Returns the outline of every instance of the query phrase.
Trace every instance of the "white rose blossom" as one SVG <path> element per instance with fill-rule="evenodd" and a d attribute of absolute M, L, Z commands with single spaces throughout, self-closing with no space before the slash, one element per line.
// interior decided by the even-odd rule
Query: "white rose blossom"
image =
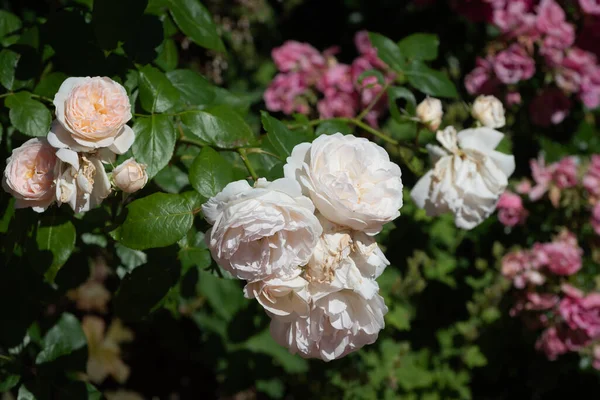
<path fill-rule="evenodd" d="M 506 189 L 509 177 L 515 169 L 514 156 L 504 154 L 494 150 L 498 145 L 504 136 L 501 132 L 488 128 L 467 129 L 457 133 L 453 127 L 447 127 L 444 131 L 437 131 L 437 139 L 444 147 L 427 146 L 435 166 L 420 179 L 411 192 L 411 196 L 417 205 L 426 210 L 428 216 L 435 216 L 448 212 L 453 212 L 457 227 L 465 229 L 472 229 L 483 221 L 495 210 L 499 197 Z"/>
<path fill-rule="evenodd" d="M 387 310 L 382 297 L 378 295 L 379 288 L 375 280 L 389 263 L 372 237 L 335 224 L 320 217 L 324 231 L 308 264 L 304 269 L 303 279 L 293 292 L 287 289 L 287 293 L 294 293 L 294 297 L 285 298 L 286 309 L 290 309 L 291 299 L 295 300 L 296 310 L 305 310 L 309 307 L 309 312 L 286 313 L 283 317 L 267 309 L 272 318 L 271 331 L 276 341 L 287 348 L 292 352 L 308 358 L 314 357 L 329 361 L 345 355 L 375 341 L 379 332 L 384 326 L 384 316 Z M 273 302 L 267 305 L 273 308 Z"/>
<path fill-rule="evenodd" d="M 56 148 L 66 148 L 79 152 L 88 152 L 101 148 L 107 148 L 117 154 L 123 154 L 132 146 L 135 136 L 133 130 L 125 124 L 132 118 L 130 102 L 124 87 L 107 77 L 71 77 L 64 81 L 57 92 L 53 101 L 59 125 L 54 126 L 48 136 L 49 143 Z"/>
<path fill-rule="evenodd" d="M 428 97 L 420 103 L 416 108 L 416 114 L 420 121 L 425 125 L 431 130 L 436 131 L 442 122 L 443 114 L 442 104 L 440 100 L 435 98 Z"/>
<path fill-rule="evenodd" d="M 506 122 L 505 117 L 505 113 L 503 105 L 501 101 L 492 95 L 479 95 L 476 99 L 472 107 L 472 116 L 481 123 L 484 127 L 493 128 L 500 128 L 504 126 Z"/>
<path fill-rule="evenodd" d="M 310 197 L 321 214 L 333 222 L 373 235 L 379 232 L 384 224 L 400 216 L 399 210 L 402 205 L 402 188 L 401 171 L 397 164 L 390 161 L 389 156 L 383 148 L 363 138 L 337 133 L 332 135 L 321 135 L 311 143 L 303 143 L 296 146 L 284 167 L 285 177 L 297 180 L 302 186 L 304 193 Z"/>
<path fill-rule="evenodd" d="M 294 275 L 296 267 L 307 263 L 323 229 L 314 214 L 314 206 L 310 199 L 302 195 L 300 186 L 295 180 L 283 178 L 270 182 L 261 177 L 252 188 L 245 180 L 233 182 L 227 185 L 222 192 L 207 201 L 202 207 L 205 218 L 213 227 L 207 232 L 206 239 L 213 258 L 224 268 L 238 278 L 253 281 L 274 277 L 288 277 Z"/>
<path fill-rule="evenodd" d="M 250 299 L 255 298 L 272 318 L 277 318 L 291 321 L 299 317 L 306 317 L 309 312 L 309 297 L 307 288 L 308 282 L 300 276 L 287 279 L 271 278 L 249 283 L 245 286 L 244 291 L 245 297 Z M 301 269 L 297 269 L 299 274 Z"/>

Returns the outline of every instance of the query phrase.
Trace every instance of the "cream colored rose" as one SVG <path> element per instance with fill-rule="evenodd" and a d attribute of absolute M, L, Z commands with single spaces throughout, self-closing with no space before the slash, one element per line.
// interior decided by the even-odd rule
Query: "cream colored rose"
<path fill-rule="evenodd" d="M 94 149 L 107 147 L 112 151 L 118 154 L 123 154 L 129 149 L 134 140 L 133 130 L 125 124 L 132 118 L 130 102 L 125 89 L 121 85 L 107 77 L 78 77 L 66 79 L 55 96 L 54 101 L 56 116 L 63 129 L 54 128 L 48 136 L 49 143 L 58 148 L 69 148 L 76 151 L 90 151 Z"/>
<path fill-rule="evenodd" d="M 307 263 L 322 232 L 322 228 L 314 214 L 314 206 L 309 198 L 302 195 L 300 186 L 295 180 L 283 178 L 270 183 L 261 177 L 252 188 L 245 180 L 233 182 L 227 185 L 222 192 L 207 201 L 202 207 L 205 218 L 213 226 L 206 234 L 207 245 L 217 263 L 238 278 L 253 281 L 275 277 L 285 278 L 295 275 L 297 267 Z"/>
<path fill-rule="evenodd" d="M 427 126 L 430 130 L 435 131 L 438 129 L 442 121 L 443 115 L 442 103 L 439 99 L 428 97 L 418 105 L 416 109 L 416 114 L 421 123 Z"/>
<path fill-rule="evenodd" d="M 311 143 L 303 143 L 296 146 L 284 167 L 285 178 L 295 179 L 302 185 L 304 193 L 311 198 L 319 212 L 326 218 L 334 222 L 371 235 L 378 233 L 384 224 L 391 221 L 400 215 L 399 210 L 402 206 L 402 188 L 401 171 L 397 164 L 390 161 L 389 156 L 383 148 L 363 138 L 337 133 L 333 135 L 321 135 Z"/>
<path fill-rule="evenodd" d="M 500 100 L 493 96 L 489 95 L 482 95 L 477 97 L 472 107 L 472 116 L 481 123 L 484 127 L 493 128 L 500 128 L 504 126 L 506 122 L 505 119 L 505 113 L 504 108 Z"/>
<path fill-rule="evenodd" d="M 423 176 L 417 183 L 411 192 L 411 196 L 417 205 L 426 210 L 428 216 L 434 216 L 448 212 L 453 212 L 457 227 L 470 230 L 481 223 L 495 210 L 499 197 L 506 189 L 509 177 L 515 169 L 515 161 L 513 156 L 504 154 L 494 150 L 505 135 L 497 131 L 489 128 L 466 129 L 457 134 L 453 127 L 449 127 L 442 131 L 437 131 L 437 139 L 444 147 L 429 146 L 430 153 L 435 164 L 434 168 Z"/>
<path fill-rule="evenodd" d="M 133 193 L 143 188 L 146 184 L 148 180 L 148 176 L 146 172 L 146 168 L 145 164 L 137 163 L 134 158 L 130 158 L 114 169 L 112 174 L 113 180 L 116 186 L 123 191 L 127 193 Z"/>
<path fill-rule="evenodd" d="M 12 155 L 7 160 L 2 183 L 4 190 L 16 198 L 15 207 L 19 208 L 32 207 L 35 212 L 42 212 L 55 201 L 55 192 L 54 183 L 57 160 L 54 149 L 45 139 L 33 138 L 12 151 Z"/>
<path fill-rule="evenodd" d="M 309 311 L 307 286 L 308 282 L 299 276 L 288 279 L 274 278 L 248 283 L 244 289 L 244 294 L 247 299 L 255 298 L 265 309 L 272 318 L 277 318 L 293 320 L 299 317 L 308 315 Z"/>

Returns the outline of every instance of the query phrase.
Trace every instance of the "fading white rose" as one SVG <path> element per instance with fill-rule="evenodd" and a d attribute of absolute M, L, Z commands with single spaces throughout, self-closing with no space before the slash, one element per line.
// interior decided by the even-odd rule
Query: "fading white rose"
<path fill-rule="evenodd" d="M 380 330 L 385 327 L 384 316 L 388 310 L 382 297 L 377 294 L 368 299 L 351 290 L 341 290 L 327 295 L 315 301 L 308 317 L 300 318 L 290 321 L 275 318 L 271 319 L 270 330 L 272 335 L 276 342 L 285 347 L 293 354 L 298 354 L 305 358 L 320 358 L 325 361 L 330 361 L 346 355 L 376 341 Z"/>
<path fill-rule="evenodd" d="M 253 281 L 277 276 L 282 278 L 295 275 L 296 267 L 307 263 L 322 232 L 321 226 L 314 214 L 314 206 L 310 199 L 302 195 L 300 186 L 295 180 L 283 178 L 270 182 L 261 177 L 252 188 L 245 180 L 233 182 L 227 185 L 222 192 L 207 201 L 202 207 L 205 218 L 213 227 L 207 232 L 206 239 L 213 258 L 224 268 L 238 278 Z"/>
<path fill-rule="evenodd" d="M 146 165 L 144 164 L 137 163 L 134 158 L 129 158 L 113 170 L 112 177 L 115 184 L 118 188 L 127 193 L 133 193 L 143 188 L 146 184 L 148 180 L 148 176 L 146 172 Z"/>
<path fill-rule="evenodd" d="M 59 206 L 66 202 L 76 213 L 88 211 L 99 205 L 111 192 L 111 185 L 108 176 L 105 171 L 103 163 L 109 161 L 102 153 L 92 154 L 79 154 L 72 150 L 64 148 L 58 150 L 56 154 L 59 160 L 58 171 L 56 181 L 56 199 Z"/>
<path fill-rule="evenodd" d="M 509 176 L 514 172 L 515 164 L 514 156 L 504 154 L 494 150 L 504 136 L 501 132 L 488 128 L 467 129 L 457 133 L 453 127 L 437 132 L 437 139 L 444 147 L 428 146 L 432 159 L 435 163 L 434 169 L 426 173 L 417 183 L 411 192 L 411 196 L 417 205 L 426 210 L 428 216 L 435 216 L 448 212 L 453 212 L 457 227 L 465 229 L 472 229 L 483 221 L 495 210 L 499 197 L 506 189 Z"/>
<path fill-rule="evenodd" d="M 35 212 L 42 212 L 55 201 L 55 190 L 54 183 L 57 160 L 54 149 L 45 139 L 34 138 L 29 140 L 19 147 L 13 150 L 11 155 L 6 161 L 6 166 L 2 181 L 3 188 L 15 198 L 15 208 L 31 207 Z"/>
<path fill-rule="evenodd" d="M 439 99 L 435 98 L 428 97 L 418 105 L 416 109 L 416 114 L 419 120 L 431 130 L 436 131 L 439 127 L 442 121 L 443 115 L 442 103 Z"/>
<path fill-rule="evenodd" d="M 472 107 L 472 116 L 481 123 L 484 127 L 493 128 L 500 128 L 504 126 L 506 122 L 505 117 L 505 111 L 502 102 L 492 95 L 479 95 L 476 99 Z"/>
<path fill-rule="evenodd" d="M 309 298 L 307 289 L 308 283 L 304 278 L 297 276 L 289 279 L 273 278 L 252 282 L 247 284 L 244 289 L 244 293 L 245 297 L 250 299 L 255 298 L 264 308 L 272 318 L 278 318 L 288 320 L 293 320 L 301 316 L 307 316 L 309 312 Z"/>
<path fill-rule="evenodd" d="M 54 127 L 48 136 L 49 143 L 56 148 L 67 148 L 80 152 L 87 152 L 101 148 L 108 148 L 116 154 L 123 154 L 130 148 L 134 140 L 134 131 L 126 124 L 132 117 L 130 103 L 125 88 L 118 83 L 106 77 L 72 77 L 64 81 L 56 94 L 53 102 L 55 106 L 56 116 L 61 126 Z"/>
<path fill-rule="evenodd" d="M 378 145 L 363 138 L 337 133 L 333 135 L 321 135 L 311 143 L 303 143 L 296 146 L 284 167 L 285 177 L 297 180 L 302 186 L 305 194 L 311 198 L 319 212 L 328 219 L 334 222 L 372 235 L 378 233 L 384 224 L 400 216 L 399 210 L 402 205 L 402 184 L 400 168 L 390 160 L 386 151 Z"/>

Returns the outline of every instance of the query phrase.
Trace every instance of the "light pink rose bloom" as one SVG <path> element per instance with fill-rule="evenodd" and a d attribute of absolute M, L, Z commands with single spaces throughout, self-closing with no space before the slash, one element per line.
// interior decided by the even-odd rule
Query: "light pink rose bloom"
<path fill-rule="evenodd" d="M 558 162 L 553 164 L 553 180 L 556 185 L 559 189 L 563 189 L 570 188 L 576 186 L 578 182 L 577 175 L 577 159 L 571 156 L 569 157 L 565 157 Z"/>
<path fill-rule="evenodd" d="M 600 235 L 600 201 L 593 206 L 592 211 L 591 219 L 590 221 L 592 226 L 594 230 L 597 235 Z"/>
<path fill-rule="evenodd" d="M 562 89 L 568 92 L 574 93 L 579 92 L 582 82 L 583 76 L 591 73 L 593 68 L 596 64 L 596 58 L 592 53 L 576 48 L 572 48 L 567 53 L 562 62 L 560 67 L 557 72 L 556 79 L 557 85 Z"/>
<path fill-rule="evenodd" d="M 524 223 L 528 215 L 528 211 L 523 207 L 523 203 L 521 197 L 509 191 L 505 191 L 500 197 L 497 205 L 498 213 L 498 219 L 503 225 L 511 227 Z"/>
<path fill-rule="evenodd" d="M 377 49 L 373 47 L 369 38 L 367 31 L 360 31 L 356 33 L 354 40 L 355 44 L 358 51 L 364 58 L 368 60 L 371 65 L 375 68 L 380 69 L 387 69 L 387 65 L 378 57 L 377 53 Z"/>
<path fill-rule="evenodd" d="M 544 127 L 548 127 L 552 125 L 556 125 L 562 122 L 570 112 L 571 102 L 569 98 L 558 88 L 546 88 L 539 93 L 530 104 L 529 111 L 532 122 L 536 125 Z"/>
<path fill-rule="evenodd" d="M 565 284 L 563 288 L 565 295 L 559 306 L 559 310 L 560 314 L 570 328 L 574 330 L 581 330 L 592 339 L 597 338 L 600 334 L 600 293 L 591 293 L 584 296 L 582 292 L 577 289 Z"/>
<path fill-rule="evenodd" d="M 65 79 L 55 96 L 53 102 L 55 106 L 56 118 L 60 122 L 60 126 L 53 129 L 48 135 L 48 140 L 51 145 L 59 149 L 66 148 L 80 152 L 87 152 L 97 149 L 106 147 L 116 154 L 123 154 L 132 146 L 135 137 L 133 130 L 125 124 L 132 118 L 130 102 L 124 87 L 107 77 L 79 77 Z"/>
<path fill-rule="evenodd" d="M 308 84 L 305 75 L 301 73 L 289 73 L 285 74 L 278 74 L 271 83 L 264 94 L 264 99 L 266 107 L 269 111 L 280 111 L 286 114 L 290 115 L 294 113 L 309 114 L 310 108 L 305 97 L 308 90 Z"/>
<path fill-rule="evenodd" d="M 559 302 L 559 298 L 556 294 L 552 293 L 548 293 L 526 292 L 526 302 L 524 306 L 525 310 L 537 311 L 541 311 L 553 309 Z"/>
<path fill-rule="evenodd" d="M 533 250 L 539 262 L 555 275 L 567 276 L 575 273 L 581 269 L 582 265 L 582 250 L 578 245 L 576 237 L 572 233 L 565 231 L 553 242 L 535 245 Z"/>
<path fill-rule="evenodd" d="M 584 176 L 582 182 L 584 187 L 590 196 L 595 197 L 595 198 L 600 197 L 600 155 L 596 154 L 591 156 L 591 161 L 587 171 Z"/>
<path fill-rule="evenodd" d="M 506 94 L 505 101 L 507 105 L 507 106 L 520 105 L 522 102 L 522 98 L 520 93 L 515 91 L 511 91 Z"/>
<path fill-rule="evenodd" d="M 339 63 L 329 67 L 318 82 L 316 87 L 326 96 L 338 92 L 352 93 L 354 90 L 354 83 L 352 78 L 351 67 L 348 65 Z"/>
<path fill-rule="evenodd" d="M 536 286 L 542 285 L 545 281 L 545 277 L 538 271 L 538 263 L 531 251 L 520 250 L 506 254 L 502 259 L 501 273 L 506 278 L 513 281 L 514 286 L 519 289 L 523 289 L 529 284 Z"/>
<path fill-rule="evenodd" d="M 472 95 L 485 94 L 493 94 L 496 90 L 498 85 L 498 81 L 493 75 L 493 57 L 488 57 L 487 59 L 481 58 L 477 58 L 476 62 L 476 66 L 470 73 L 466 75 L 464 83 L 468 93 Z"/>
<path fill-rule="evenodd" d="M 594 65 L 583 75 L 581 83 L 581 91 L 579 96 L 581 100 L 588 109 L 594 109 L 600 106 L 600 66 Z"/>
<path fill-rule="evenodd" d="M 539 36 L 536 26 L 536 16 L 529 12 L 531 9 L 531 2 L 526 0 L 520 1 L 512 1 L 508 1 L 505 6 L 494 10 L 493 15 L 493 23 L 504 33 L 510 37 L 523 36 L 529 36 L 533 38 Z"/>
<path fill-rule="evenodd" d="M 568 352 L 569 350 L 565 342 L 565 338 L 564 329 L 560 330 L 553 326 L 546 329 L 536 343 L 536 349 L 539 351 L 544 352 L 547 358 L 552 361 L 557 359 L 557 357 Z"/>
<path fill-rule="evenodd" d="M 326 60 L 317 49 L 308 44 L 295 41 L 286 41 L 283 45 L 272 50 L 272 57 L 279 71 L 284 72 L 303 72 L 312 76 L 318 74 L 320 69 L 326 68 Z"/>
<path fill-rule="evenodd" d="M 133 193 L 143 188 L 146 184 L 148 180 L 148 176 L 146 172 L 146 165 L 136 162 L 134 158 L 129 158 L 113 170 L 112 177 L 115 184 L 118 188 L 127 193 Z"/>
<path fill-rule="evenodd" d="M 355 93 L 351 94 L 342 92 L 338 92 L 327 96 L 318 102 L 317 107 L 321 119 L 326 119 L 340 117 L 354 118 L 358 112 L 359 101 Z"/>
<path fill-rule="evenodd" d="M 54 183 L 57 160 L 54 149 L 44 138 L 32 138 L 19 147 L 13 150 L 11 155 L 6 161 L 6 166 L 3 177 L 2 184 L 5 191 L 15 197 L 15 208 L 21 208 L 32 207 L 35 212 L 42 212 L 55 201 L 55 194 Z"/>
<path fill-rule="evenodd" d="M 371 70 L 376 68 L 367 57 L 358 57 L 352 64 L 351 70 L 354 83 L 360 97 L 360 107 L 364 108 L 370 105 L 379 95 L 383 89 L 382 85 L 378 81 L 377 77 L 373 76 L 368 76 L 360 81 L 360 76 L 366 71 Z M 372 126 L 376 127 L 378 124 L 378 119 L 388 108 L 387 94 L 383 94 L 365 117 L 365 120 Z M 395 75 L 391 73 L 385 76 L 386 82 L 390 82 L 395 79 Z"/>
<path fill-rule="evenodd" d="M 536 26 L 541 33 L 546 35 L 543 45 L 545 47 L 550 47 L 560 49 L 565 49 L 569 47 L 573 44 L 575 37 L 575 30 L 573 25 L 566 22 L 566 18 L 564 10 L 553 0 L 542 0 L 538 8 Z"/>
<path fill-rule="evenodd" d="M 599 15 L 600 15 L 600 1 L 596 0 L 579 0 L 579 4 L 581 8 L 586 14 Z"/>
<path fill-rule="evenodd" d="M 528 80 L 535 74 L 535 63 L 534 61 L 523 47 L 517 44 L 513 44 L 507 49 L 497 54 L 493 62 L 494 71 L 498 79 L 505 84 L 513 84 L 523 80 Z"/>
<path fill-rule="evenodd" d="M 546 167 L 544 158 L 541 156 L 537 159 L 530 160 L 530 166 L 533 179 L 535 183 L 534 187 L 531 188 L 529 192 L 529 197 L 531 201 L 536 201 L 540 199 L 548 190 L 549 186 L 552 181 L 553 171 L 553 166 Z"/>

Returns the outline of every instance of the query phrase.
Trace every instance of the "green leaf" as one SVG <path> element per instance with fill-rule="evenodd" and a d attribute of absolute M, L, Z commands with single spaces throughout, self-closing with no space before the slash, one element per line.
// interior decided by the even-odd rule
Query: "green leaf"
<path fill-rule="evenodd" d="M 174 70 L 177 66 L 179 58 L 177 47 L 174 40 L 170 39 L 166 39 L 158 48 L 158 56 L 155 61 L 156 65 L 166 71 L 170 71 Z"/>
<path fill-rule="evenodd" d="M 43 339 L 43 346 L 41 351 L 37 356 L 35 363 L 38 365 L 56 360 L 60 357 L 68 355 L 75 351 L 84 347 L 88 342 L 77 318 L 71 314 L 67 313 L 63 313 L 58 321 L 46 334 Z"/>
<path fill-rule="evenodd" d="M 231 167 L 227 161 L 217 152 L 208 146 L 203 148 L 201 152 L 196 158 L 190 168 L 189 177 L 191 185 L 203 196 L 206 198 L 212 197 L 219 193 L 225 186 L 233 180 L 233 172 Z"/>
<path fill-rule="evenodd" d="M 438 55 L 439 40 L 437 36 L 433 34 L 415 33 L 401 40 L 398 44 L 398 46 L 405 57 L 414 60 L 431 61 L 436 59 Z"/>
<path fill-rule="evenodd" d="M 409 83 L 414 87 L 424 93 L 432 96 L 456 98 L 458 95 L 454 83 L 443 73 L 432 69 L 420 62 L 416 61 L 411 64 L 409 68 L 405 72 Z"/>
<path fill-rule="evenodd" d="M 469 368 L 480 367 L 487 365 L 487 360 L 484 354 L 480 350 L 478 346 L 469 346 L 463 354 L 463 360 Z"/>
<path fill-rule="evenodd" d="M 240 115 L 227 106 L 220 106 L 202 111 L 188 111 L 181 116 L 181 121 L 189 130 L 193 135 L 210 145 L 226 149 L 241 147 L 248 145 L 255 139 L 252 131 Z"/>
<path fill-rule="evenodd" d="M 302 373 L 308 371 L 308 362 L 299 356 L 290 354 L 287 349 L 283 348 L 274 341 L 274 340 L 267 329 L 261 333 L 252 337 L 245 343 L 245 347 L 251 351 L 258 353 L 266 354 L 272 356 L 275 362 L 281 365 L 286 372 L 290 374 Z"/>
<path fill-rule="evenodd" d="M 409 90 L 403 87 L 396 87 L 394 86 L 387 89 L 390 112 L 394 119 L 399 122 L 406 122 L 406 117 L 402 115 L 398 108 L 396 101 L 399 99 L 403 99 L 407 102 L 406 106 L 406 110 L 410 115 L 414 115 L 416 111 L 416 100 L 413 93 Z"/>
<path fill-rule="evenodd" d="M 125 1 L 119 0 L 93 0 L 92 25 L 98 42 L 103 49 L 111 50 L 117 47 L 119 41 L 124 41 L 138 28 L 139 22 L 148 2 L 147 0 L 129 0 Z"/>
<path fill-rule="evenodd" d="M 194 215 L 200 211 L 198 196 L 188 193 L 180 195 L 174 194 L 156 193 L 141 199 L 135 200 L 126 207 L 127 212 L 125 221 L 119 228 L 111 233 L 115 239 L 131 249 L 141 250 L 150 248 L 163 247 L 173 244 L 183 237 L 191 227 L 193 223 Z"/>
<path fill-rule="evenodd" d="M 137 321 L 147 316 L 158 303 L 166 296 L 174 282 L 168 268 L 160 263 L 142 265 L 126 275 L 122 281 L 115 295 L 114 302 L 115 312 L 118 317 L 126 321 Z"/>
<path fill-rule="evenodd" d="M 18 375 L 0 375 L 0 393 L 6 392 L 18 384 L 20 380 L 20 376 Z"/>
<path fill-rule="evenodd" d="M 215 313 L 227 321 L 231 321 L 237 312 L 247 305 L 247 301 L 244 297 L 238 280 L 230 279 L 225 279 L 219 278 L 207 271 L 200 271 L 198 286 L 199 293 L 205 297 Z"/>
<path fill-rule="evenodd" d="M 137 161 L 146 164 L 147 168 L 146 171 L 150 179 L 159 171 L 165 167 L 171 159 L 175 148 L 176 140 L 176 134 L 175 129 L 169 117 L 165 115 L 153 115 L 150 117 L 138 117 L 135 121 L 133 128 L 136 138 L 132 146 L 132 152 Z"/>
<path fill-rule="evenodd" d="M 31 98 L 31 94 L 27 92 L 19 92 L 7 97 L 4 104 L 10 109 L 9 116 L 11 124 L 18 130 L 24 134 L 31 136 L 45 136 L 48 134 L 50 125 L 52 121 L 52 117 L 49 110 L 40 102 Z"/>
<path fill-rule="evenodd" d="M 50 128 L 50 124 L 52 121 L 52 116 L 44 104 L 31 98 L 31 93 L 25 92 L 19 92 L 7 97 L 4 103 L 10 109 L 9 116 L 11 124 L 23 134 L 31 136 L 46 136 Z"/>
<path fill-rule="evenodd" d="M 27 389 L 25 385 L 21 385 L 18 392 L 17 396 L 17 400 L 36 400 L 36 398 L 34 394 Z"/>
<path fill-rule="evenodd" d="M 324 134 L 330 135 L 336 133 L 341 133 L 345 135 L 352 134 L 354 130 L 351 126 L 346 123 L 340 121 L 332 120 L 326 120 L 319 124 L 315 132 L 317 136 Z"/>
<path fill-rule="evenodd" d="M 199 74 L 191 70 L 185 69 L 180 69 L 167 72 L 167 77 L 178 90 L 183 101 L 184 102 L 190 105 L 197 106 L 209 106 L 214 99 L 216 95 L 214 86 L 205 78 Z"/>
<path fill-rule="evenodd" d="M 75 248 L 76 234 L 76 230 L 72 222 L 67 219 L 54 216 L 41 218 L 36 234 L 36 241 L 38 250 L 44 252 L 48 252 L 52 254 L 52 262 L 49 268 L 45 272 L 45 276 L 48 281 L 52 282 L 60 269 L 69 258 Z"/>
<path fill-rule="evenodd" d="M 67 79 L 67 75 L 61 72 L 53 72 L 43 77 L 35 88 L 34 91 L 35 94 L 53 99 L 55 95 L 63 82 Z"/>
<path fill-rule="evenodd" d="M 0 38 L 2 38 L 8 34 L 16 31 L 20 29 L 22 25 L 20 19 L 15 15 L 9 12 L 4 10 L 0 10 Z"/>
<path fill-rule="evenodd" d="M 3 49 L 0 53 L 0 84 L 9 90 L 12 90 L 14 85 L 15 79 L 15 73 L 20 57 L 18 53 L 13 51 L 9 49 Z"/>
<path fill-rule="evenodd" d="M 377 50 L 377 56 L 391 68 L 397 71 L 402 71 L 406 63 L 406 59 L 397 44 L 388 38 L 378 33 L 369 33 L 369 37 L 372 44 Z"/>
<path fill-rule="evenodd" d="M 119 243 L 115 244 L 115 250 L 117 255 L 121 261 L 122 264 L 127 267 L 130 271 L 141 265 L 145 264 L 147 261 L 147 255 L 143 252 L 138 250 L 134 250 L 127 247 Z"/>
<path fill-rule="evenodd" d="M 140 92 L 140 101 L 143 108 L 147 111 L 153 113 L 160 113 L 168 111 L 177 104 L 179 97 L 179 92 L 172 84 L 165 74 L 151 65 L 147 65 L 139 70 Z"/>
<path fill-rule="evenodd" d="M 169 7 L 173 18 L 181 30 L 194 41 L 197 45 L 216 51 L 225 51 L 224 45 L 218 33 L 215 25 L 208 10 L 197 0 L 169 0 Z"/>
<path fill-rule="evenodd" d="M 398 330 L 402 331 L 410 329 L 410 314 L 408 310 L 403 306 L 396 304 L 391 311 L 386 314 L 385 318 L 387 322 Z"/>
<path fill-rule="evenodd" d="M 272 145 L 277 154 L 281 156 L 283 160 L 291 155 L 293 149 L 298 143 L 306 142 L 310 139 L 301 133 L 292 131 L 285 126 L 282 122 L 270 116 L 267 112 L 263 111 L 261 114 L 262 125 L 267 133 L 267 138 Z"/>

